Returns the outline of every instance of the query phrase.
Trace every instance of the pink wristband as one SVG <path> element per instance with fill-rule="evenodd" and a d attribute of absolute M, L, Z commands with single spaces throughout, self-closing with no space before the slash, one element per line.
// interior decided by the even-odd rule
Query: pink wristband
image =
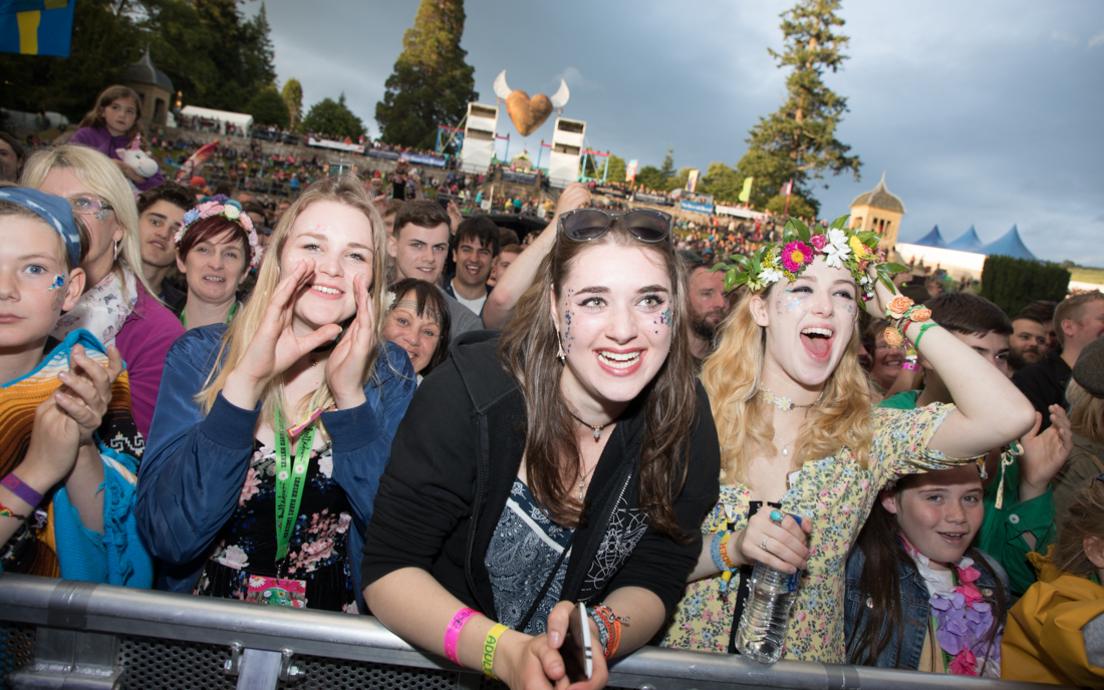
<path fill-rule="evenodd" d="M 446 657 L 455 664 L 461 665 L 457 650 L 459 638 L 461 631 L 469 619 L 478 612 L 470 608 L 466 607 L 458 610 L 452 618 L 445 632 L 444 639 L 444 649 Z"/>

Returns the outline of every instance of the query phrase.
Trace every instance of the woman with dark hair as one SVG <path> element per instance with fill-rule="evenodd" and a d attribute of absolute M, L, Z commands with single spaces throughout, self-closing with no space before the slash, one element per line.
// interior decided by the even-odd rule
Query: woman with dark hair
<path fill-rule="evenodd" d="M 93 107 L 82 119 L 77 130 L 67 143 L 92 148 L 109 157 L 126 177 L 140 190 L 144 191 L 158 186 L 165 181 L 160 169 L 149 177 L 144 177 L 120 160 L 118 150 L 141 146 L 141 99 L 133 89 L 122 85 L 114 85 L 106 88 L 98 95 Z"/>
<path fill-rule="evenodd" d="M 17 181 L 21 172 L 27 154 L 17 139 L 6 131 L 0 130 L 0 182 L 8 182 L 13 183 Z"/>
<path fill-rule="evenodd" d="M 177 250 L 176 263 L 187 284 L 187 300 L 178 313 L 181 323 L 187 330 L 215 323 L 229 323 L 240 307 L 237 297 L 238 289 L 250 269 L 258 266 L 261 256 L 260 246 L 251 218 L 245 213 L 237 201 L 219 195 L 206 200 L 185 214 L 182 227 L 176 234 L 175 242 Z"/>
<path fill-rule="evenodd" d="M 406 278 L 394 284 L 390 290 L 395 296 L 384 321 L 382 334 L 384 338 L 398 344 L 409 356 L 420 383 L 424 376 L 445 359 L 448 350 L 450 321 L 447 304 L 440 290 L 427 281 L 410 278 Z"/>
<path fill-rule="evenodd" d="M 1000 633 L 1008 606 L 1007 577 L 997 562 L 971 544 L 980 529 L 984 515 L 982 480 L 976 467 L 965 466 L 954 469 L 905 476 L 881 493 L 848 559 L 846 582 L 846 633 L 849 663 L 862 665 L 964 675 L 1000 676 Z"/>
<path fill-rule="evenodd" d="M 367 534 L 363 566 L 366 602 L 384 624 L 413 644 L 504 680 L 511 688 L 565 685 L 565 662 L 560 653 L 574 601 L 591 607 L 595 675 L 583 687 L 599 687 L 606 681 L 605 659 L 628 653 L 648 642 L 674 608 L 701 548 L 700 520 L 716 499 L 719 450 L 706 396 L 694 377 L 689 345 L 684 274 L 672 245 L 670 216 L 650 210 L 615 216 L 589 208 L 561 215 L 555 241 L 500 340 L 486 333 L 466 334 L 454 344 L 448 360 L 419 389 L 398 431 Z"/>

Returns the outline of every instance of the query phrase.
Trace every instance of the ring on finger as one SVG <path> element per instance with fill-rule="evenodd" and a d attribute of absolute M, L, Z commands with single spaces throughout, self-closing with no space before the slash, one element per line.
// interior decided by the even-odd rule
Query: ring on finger
<path fill-rule="evenodd" d="M 771 553 L 768 548 L 768 538 L 764 537 L 760 543 L 760 547 L 764 552 Z"/>
<path fill-rule="evenodd" d="M 769 514 L 769 520 L 775 524 L 781 524 L 784 519 L 784 514 L 780 510 L 776 509 L 772 509 Z"/>

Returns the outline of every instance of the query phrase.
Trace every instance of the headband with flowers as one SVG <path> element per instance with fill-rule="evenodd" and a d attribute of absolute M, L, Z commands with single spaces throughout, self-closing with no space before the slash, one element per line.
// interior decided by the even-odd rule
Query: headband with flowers
<path fill-rule="evenodd" d="M 254 225 L 250 216 L 243 211 L 239 202 L 220 194 L 205 198 L 202 202 L 185 213 L 180 229 L 176 233 L 174 240 L 175 244 L 179 246 L 190 227 L 200 220 L 212 217 L 222 217 L 239 225 L 246 232 L 251 255 L 250 268 L 256 268 L 260 262 L 262 251 Z"/>
<path fill-rule="evenodd" d="M 823 231 L 818 227 L 810 228 L 798 219 L 790 218 L 784 228 L 782 242 L 766 244 L 756 252 L 746 255 L 733 255 L 714 266 L 713 270 L 724 271 L 726 292 L 743 285 L 753 292 L 759 292 L 784 279 L 794 281 L 818 255 L 823 255 L 828 267 L 847 269 L 859 285 L 864 301 L 874 297 L 874 279 L 881 281 L 892 288 L 891 275 L 908 270 L 906 266 L 885 261 L 885 254 L 877 248 L 879 236 L 876 232 L 855 232 L 846 227 L 848 215 L 837 218 Z M 870 278 L 869 269 L 873 269 L 874 278 Z"/>

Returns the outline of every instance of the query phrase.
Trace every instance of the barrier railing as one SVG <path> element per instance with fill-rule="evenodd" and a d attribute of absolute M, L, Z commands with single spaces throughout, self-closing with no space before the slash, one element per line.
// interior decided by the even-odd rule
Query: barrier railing
<path fill-rule="evenodd" d="M 0 687 L 27 688 L 246 688 L 371 688 L 375 690 L 425 690 L 493 687 L 476 673 L 459 671 L 446 661 L 420 653 L 389 632 L 372 617 L 268 607 L 232 601 L 0 573 Z M 824 689 L 893 687 L 897 690 L 956 687 L 965 690 L 1029 688 L 1042 686 L 860 667 L 783 661 L 768 667 L 733 656 L 645 648 L 613 665 L 609 687 L 655 690 L 717 690 L 736 687 Z"/>

